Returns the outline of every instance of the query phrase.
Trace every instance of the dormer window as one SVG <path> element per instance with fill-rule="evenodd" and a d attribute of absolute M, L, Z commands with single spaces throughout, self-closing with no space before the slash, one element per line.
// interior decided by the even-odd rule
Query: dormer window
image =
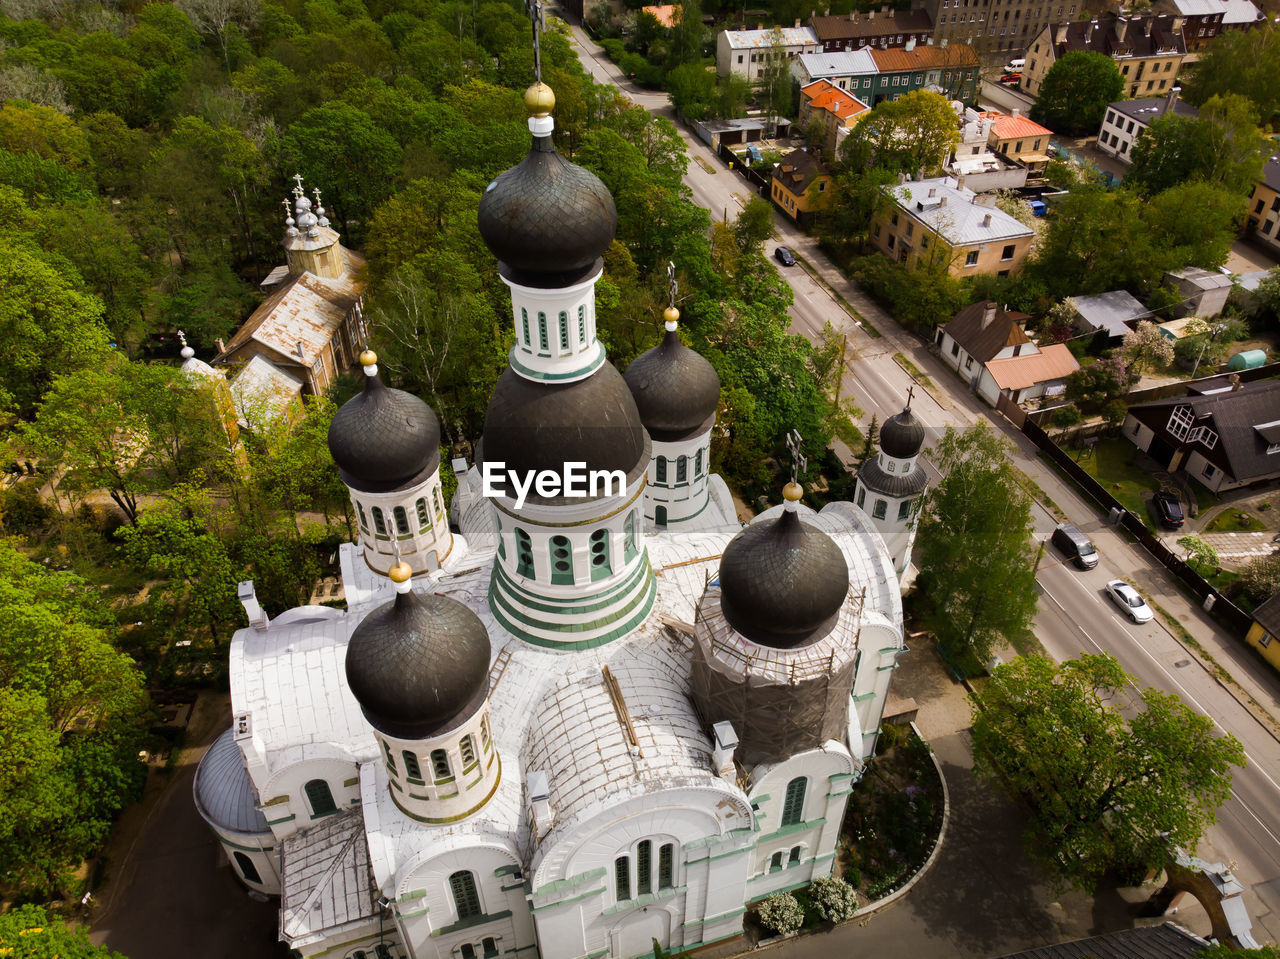
<path fill-rule="evenodd" d="M 1166 427 L 1166 431 L 1177 440 L 1182 441 L 1186 440 L 1191 431 L 1194 420 L 1194 414 L 1191 406 L 1176 406 L 1172 412 Z"/>

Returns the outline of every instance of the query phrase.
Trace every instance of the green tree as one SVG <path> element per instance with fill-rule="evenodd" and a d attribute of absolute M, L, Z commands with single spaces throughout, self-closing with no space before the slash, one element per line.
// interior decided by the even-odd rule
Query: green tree
<path fill-rule="evenodd" d="M 1274 554 L 1270 556 L 1257 557 L 1246 563 L 1240 570 L 1240 584 L 1242 593 L 1255 603 L 1260 603 L 1280 592 L 1280 555 Z"/>
<path fill-rule="evenodd" d="M 1219 944 L 1199 950 L 1195 955 L 1196 959 L 1280 959 L 1280 947 L 1269 945 L 1246 949 L 1235 949 L 1229 946 Z"/>
<path fill-rule="evenodd" d="M 0 916 L 0 953 L 28 959 L 126 959 L 105 946 L 92 945 L 85 927 L 71 927 L 58 917 L 50 916 L 44 908 L 36 905 L 22 905 Z"/>
<path fill-rule="evenodd" d="M 931 91 L 915 90 L 898 98 L 880 103 L 856 126 L 846 139 L 841 152 L 841 171 L 866 171 L 874 168 L 916 177 L 922 170 L 925 176 L 935 175 L 959 141 L 960 134 L 955 115 L 945 97 Z"/>
<path fill-rule="evenodd" d="M 767 240 L 773 237 L 773 208 L 770 202 L 758 196 L 752 196 L 745 204 L 735 219 L 733 230 L 740 249 L 745 254 L 759 253 Z"/>
<path fill-rule="evenodd" d="M 1202 575 L 1211 574 L 1219 565 L 1218 554 L 1212 546 L 1196 535 L 1181 536 L 1177 541 L 1177 545 L 1186 550 L 1186 562 Z"/>
<path fill-rule="evenodd" d="M 1010 446 L 983 421 L 961 433 L 950 426 L 931 456 L 943 477 L 926 497 L 916 541 L 922 597 L 932 612 L 931 621 L 938 638 L 955 651 L 970 650 L 985 663 L 999 641 L 1022 633 L 1029 627 L 1036 608 L 1035 564 L 1037 559 L 1030 513 L 1031 499 L 1010 459 Z"/>
<path fill-rule="evenodd" d="M 1032 118 L 1058 133 L 1077 136 L 1095 132 L 1100 125 L 1108 103 L 1123 99 L 1124 79 L 1111 57 L 1100 53 L 1073 51 L 1067 53 L 1055 62 L 1044 78 L 1038 98 L 1031 111 Z"/>
<path fill-rule="evenodd" d="M 706 119 L 716 112 L 716 75 L 698 63 L 692 62 L 679 65 L 669 72 L 665 80 L 665 87 L 677 112 L 690 120 Z"/>
<path fill-rule="evenodd" d="M 1270 152 L 1270 142 L 1259 132 L 1259 119 L 1255 105 L 1243 96 L 1230 94 L 1210 98 L 1195 117 L 1168 112 L 1145 130 L 1134 145 L 1131 165 L 1125 181 L 1150 195 L 1193 180 L 1221 186 L 1230 193 L 1246 196 L 1259 176 Z"/>
<path fill-rule="evenodd" d="M 1245 196 L 1233 193 L 1221 186 L 1201 181 L 1174 185 L 1151 198 L 1143 209 L 1142 215 L 1156 252 L 1155 261 L 1166 270 L 1191 265 L 1214 269 L 1225 264 L 1231 245 L 1237 237 L 1246 206 Z"/>
<path fill-rule="evenodd" d="M 1026 835 L 1028 853 L 1046 867 L 1060 885 L 1090 890 L 1108 870 L 1128 872 L 1161 862 L 1171 846 L 1194 850 L 1204 829 L 1214 821 L 1216 809 L 1230 796 L 1232 767 L 1246 762 L 1243 748 L 1233 736 L 1216 737 L 1213 721 L 1183 704 L 1177 696 L 1153 688 L 1139 689 L 1113 656 L 1085 654 L 1059 665 L 1042 656 L 1023 657 L 997 668 L 982 693 L 982 708 L 975 708 L 972 732 L 976 770 L 1029 804 L 1034 811 Z"/>
<path fill-rule="evenodd" d="M 1137 372 L 1145 367 L 1150 368 L 1165 365 L 1172 361 L 1174 354 L 1174 344 L 1155 323 L 1143 320 L 1138 322 L 1134 328 L 1123 337 L 1121 349 L 1130 370 Z"/>
<path fill-rule="evenodd" d="M 1201 58 L 1184 91 L 1187 101 L 1204 106 L 1212 97 L 1244 93 L 1254 102 L 1263 121 L 1270 121 L 1280 114 L 1280 74 L 1273 66 L 1280 58 L 1280 32 L 1273 25 L 1258 29 L 1223 31 Z"/>

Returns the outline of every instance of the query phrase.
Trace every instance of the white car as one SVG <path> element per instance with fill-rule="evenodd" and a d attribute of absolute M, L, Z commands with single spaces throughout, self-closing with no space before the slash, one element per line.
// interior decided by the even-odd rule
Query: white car
<path fill-rule="evenodd" d="M 1134 588 L 1122 580 L 1116 579 L 1106 583 L 1105 589 L 1110 598 L 1136 623 L 1145 623 L 1153 620 L 1153 613 L 1143 599 Z"/>

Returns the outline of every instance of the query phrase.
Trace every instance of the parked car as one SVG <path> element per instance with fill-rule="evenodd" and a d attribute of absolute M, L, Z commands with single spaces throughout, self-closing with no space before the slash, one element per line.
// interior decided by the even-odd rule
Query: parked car
<path fill-rule="evenodd" d="M 999 82 L 1003 84 L 1016 84 L 1020 82 L 1022 75 L 1020 72 L 1009 72 L 1002 75 Z"/>
<path fill-rule="evenodd" d="M 1142 598 L 1133 587 L 1122 580 L 1118 579 L 1107 582 L 1105 588 L 1110 597 L 1136 624 L 1150 622 L 1153 618 L 1153 613 Z"/>
<path fill-rule="evenodd" d="M 780 246 L 775 249 L 775 257 L 782 265 L 790 267 L 796 265 L 796 260 L 792 251 L 788 247 Z"/>
<path fill-rule="evenodd" d="M 1025 68 L 1026 62 L 1025 58 L 1013 58 L 1003 67 L 1004 73 L 1019 73 Z"/>
<path fill-rule="evenodd" d="M 1074 525 L 1063 523 L 1056 527 L 1051 538 L 1052 543 L 1075 563 L 1081 569 L 1091 569 L 1097 566 L 1099 558 L 1097 550 L 1088 538 Z"/>
<path fill-rule="evenodd" d="M 1176 494 L 1163 490 L 1156 493 L 1153 498 L 1153 505 L 1160 524 L 1169 529 L 1178 529 L 1184 525 L 1184 513 L 1179 498 Z"/>

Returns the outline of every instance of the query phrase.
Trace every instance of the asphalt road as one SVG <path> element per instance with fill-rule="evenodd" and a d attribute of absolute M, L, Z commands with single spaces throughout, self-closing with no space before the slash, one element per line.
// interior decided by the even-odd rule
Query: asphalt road
<path fill-rule="evenodd" d="M 1244 744 L 1250 762 L 1235 774 L 1232 800 L 1220 810 L 1219 822 L 1209 829 L 1197 852 L 1205 859 L 1230 863 L 1245 886 L 1255 939 L 1280 940 L 1280 743 L 1165 627 L 1159 618 L 1144 626 L 1129 625 L 1102 592 L 1102 583 L 1119 576 L 1158 596 L 1259 701 L 1271 706 L 1280 701 L 1280 682 L 1239 652 L 1239 644 L 1191 610 L 1165 574 L 1147 555 L 1100 521 L 1094 508 L 1044 466 L 1024 440 L 974 396 L 928 349 L 845 281 L 810 240 L 779 214 L 774 220 L 781 243 L 795 249 L 884 334 L 878 339 L 868 335 L 828 292 L 799 267 L 779 268 L 794 290 L 793 331 L 815 337 L 829 320 L 848 337 L 842 396 L 852 396 L 859 407 L 883 421 L 901 409 L 914 378 L 892 356 L 900 352 L 910 359 L 932 382 L 926 391 L 916 387 L 912 407 L 934 437 L 949 425 L 965 428 L 984 416 L 1011 437 L 1017 450 L 1015 461 L 1098 546 L 1102 559 L 1096 569 L 1083 573 L 1059 563 L 1060 557 L 1046 550 L 1039 579 L 1043 591 L 1034 630 L 1048 652 L 1059 659 L 1104 650 L 1113 653 L 1140 684 L 1174 692 Z M 753 190 L 748 183 L 726 169 L 710 150 L 678 125 L 691 158 L 686 180 L 695 201 L 715 217 L 732 219 Z M 621 79 L 618 69 L 576 28 L 575 37 L 584 65 L 600 81 L 619 85 L 636 104 L 671 118 L 673 113 L 665 95 L 639 91 Z M 1036 533 L 1046 539 L 1058 519 L 1038 505 L 1035 511 Z M 937 472 L 926 462 L 932 480 Z M 696 161 L 701 156 L 712 172 Z"/>

